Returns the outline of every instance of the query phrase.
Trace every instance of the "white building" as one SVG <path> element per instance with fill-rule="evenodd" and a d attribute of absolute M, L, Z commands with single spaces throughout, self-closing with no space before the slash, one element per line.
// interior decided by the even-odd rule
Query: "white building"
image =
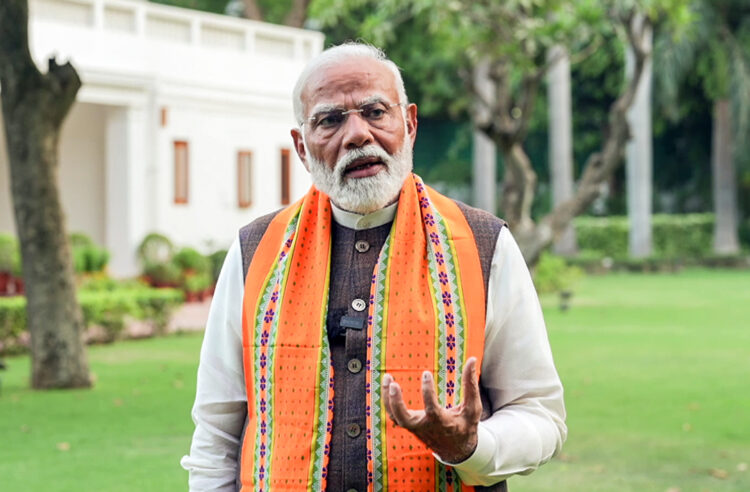
<path fill-rule="evenodd" d="M 143 0 L 30 0 L 30 44 L 36 64 L 45 71 L 48 57 L 55 54 L 60 62 L 70 59 L 84 82 L 65 124 L 61 135 L 59 184 L 69 232 L 82 231 L 111 252 L 110 272 L 121 277 L 138 273 L 134 251 L 144 236 L 153 231 L 165 234 L 178 245 L 212 249 L 229 246 L 239 227 L 256 217 L 276 209 L 302 195 L 311 181 L 295 155 L 289 131 L 295 125 L 291 100 L 292 86 L 305 63 L 322 49 L 323 37 L 320 33 L 153 4 Z M 4 130 L 0 132 L 0 232 L 15 233 Z"/>

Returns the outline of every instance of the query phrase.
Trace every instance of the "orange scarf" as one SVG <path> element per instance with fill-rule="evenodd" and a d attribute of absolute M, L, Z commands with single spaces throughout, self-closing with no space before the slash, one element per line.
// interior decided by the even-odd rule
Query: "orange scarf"
<path fill-rule="evenodd" d="M 367 335 L 367 442 L 368 490 L 413 490 L 416 483 L 419 489 L 442 491 L 473 490 L 462 485 L 452 470 L 436 461 L 430 450 L 411 433 L 395 426 L 387 417 L 380 397 L 381 377 L 388 371 L 400 385 L 409 408 L 422 407 L 420 376 L 425 369 L 434 371 L 439 401 L 449 407 L 460 401 L 460 372 L 466 360 L 474 355 L 480 368 L 484 342 L 485 298 L 478 252 L 471 229 L 455 202 L 424 186 L 420 178 L 413 174 L 402 187 L 396 218 L 376 264 L 372 282 Z M 242 490 L 324 490 L 333 412 L 333 379 L 326 325 L 330 269 L 331 209 L 329 198 L 313 186 L 303 199 L 280 212 L 270 224 L 258 246 L 248 271 L 243 306 L 243 352 L 249 421 L 243 445 Z"/>

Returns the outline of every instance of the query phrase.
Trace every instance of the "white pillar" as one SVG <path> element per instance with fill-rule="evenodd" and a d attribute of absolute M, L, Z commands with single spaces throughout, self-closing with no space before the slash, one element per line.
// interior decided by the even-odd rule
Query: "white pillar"
<path fill-rule="evenodd" d="M 629 252 L 631 256 L 637 258 L 649 256 L 652 252 L 652 229 L 651 225 L 652 205 L 652 136 L 651 113 L 652 65 L 650 56 L 645 63 L 641 80 L 633 104 L 628 113 L 628 121 L 630 126 L 631 138 L 627 145 L 626 152 L 627 159 L 626 170 L 628 215 L 630 224 L 629 237 Z M 634 55 L 629 48 L 626 54 L 626 78 L 632 78 L 634 69 Z M 652 30 L 649 25 L 644 35 L 649 50 L 652 42 Z M 643 15 L 635 17 L 634 22 L 644 22 Z"/>
<path fill-rule="evenodd" d="M 474 128 L 473 133 L 473 181 L 474 205 L 493 214 L 497 214 L 496 157 L 496 147 L 493 141 L 482 132 Z M 490 102 L 493 98 L 493 85 L 488 75 L 488 62 L 481 62 L 474 68 L 474 82 L 477 91 L 482 94 L 484 99 Z M 482 119 L 488 118 L 489 109 L 480 103 L 475 103 L 475 117 Z"/>
<path fill-rule="evenodd" d="M 552 189 L 553 207 L 572 198 L 574 190 L 572 132 L 572 113 L 570 67 L 570 59 L 565 47 L 558 45 L 553 47 L 549 50 L 548 58 L 556 61 L 551 65 L 547 75 L 549 130 L 549 165 Z M 571 256 L 577 254 L 577 242 L 574 226 L 570 223 L 563 233 L 554 244 L 553 248 L 556 254 Z"/>
<path fill-rule="evenodd" d="M 137 275 L 139 271 L 135 255 L 136 248 L 147 232 L 145 220 L 149 200 L 145 172 L 148 161 L 146 139 L 147 115 L 144 107 L 113 107 L 108 111 L 106 134 L 106 247 L 111 253 L 109 267 L 111 275 L 120 277 Z"/>

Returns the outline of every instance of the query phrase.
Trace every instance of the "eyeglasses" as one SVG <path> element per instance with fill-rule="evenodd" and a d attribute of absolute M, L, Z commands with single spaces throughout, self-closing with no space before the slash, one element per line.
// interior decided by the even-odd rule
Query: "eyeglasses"
<path fill-rule="evenodd" d="M 359 113 L 364 120 L 372 127 L 380 129 L 385 129 L 392 128 L 394 123 L 398 121 L 393 110 L 394 106 L 404 106 L 404 103 L 387 103 L 381 101 L 364 104 L 356 109 L 345 110 L 340 108 L 329 110 L 321 111 L 313 115 L 308 118 L 309 126 L 312 132 L 321 135 L 333 135 L 340 127 L 344 125 L 349 115 L 353 113 Z"/>

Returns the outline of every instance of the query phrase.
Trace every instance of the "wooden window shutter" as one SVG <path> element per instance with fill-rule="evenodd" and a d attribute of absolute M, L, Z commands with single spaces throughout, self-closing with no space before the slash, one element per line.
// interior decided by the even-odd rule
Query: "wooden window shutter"
<path fill-rule="evenodd" d="M 174 203 L 179 204 L 188 204 L 189 180 L 189 151 L 188 142 L 184 141 L 174 141 L 174 163 L 175 167 L 174 182 Z"/>
<path fill-rule="evenodd" d="M 252 206 L 252 152 L 248 151 L 239 151 L 238 154 L 237 181 L 238 189 L 238 206 L 241 208 L 246 208 Z"/>

